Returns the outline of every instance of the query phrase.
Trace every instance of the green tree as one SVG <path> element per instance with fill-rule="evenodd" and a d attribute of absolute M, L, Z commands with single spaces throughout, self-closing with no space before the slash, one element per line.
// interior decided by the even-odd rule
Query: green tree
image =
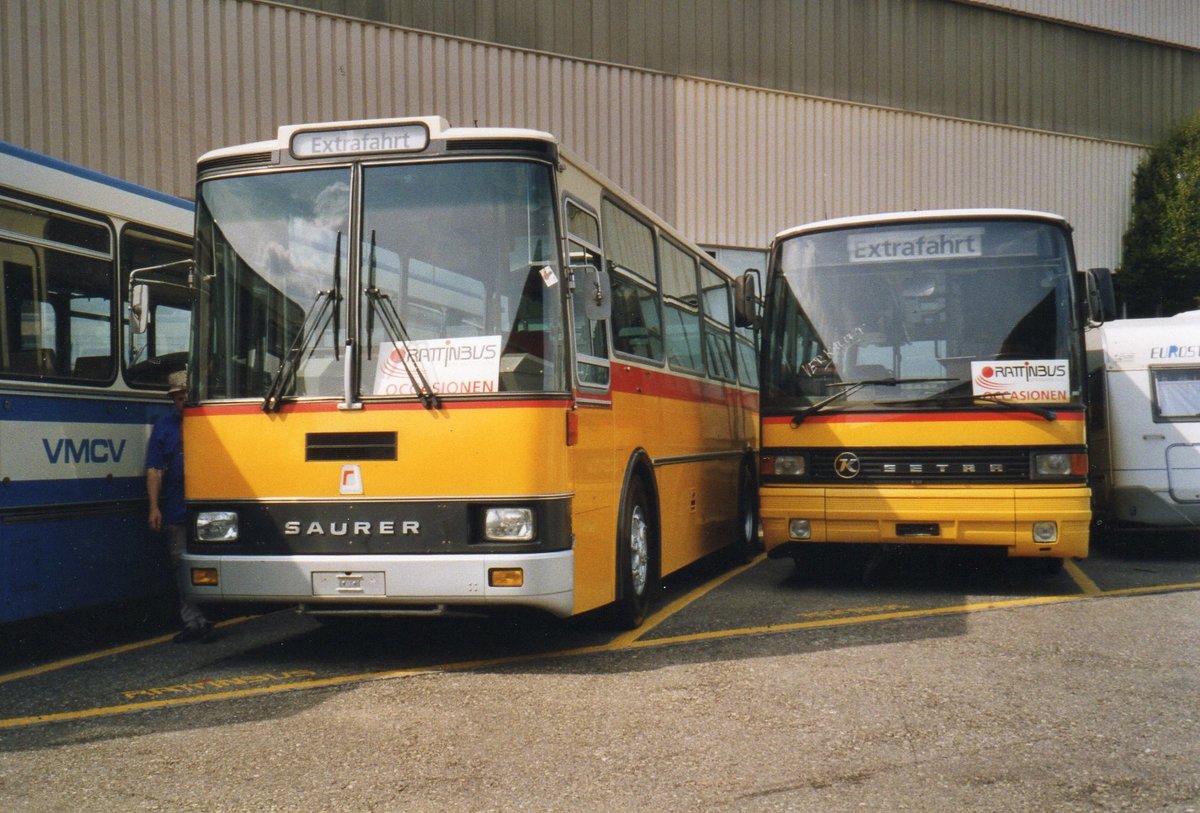
<path fill-rule="evenodd" d="M 1182 311 L 1200 308 L 1200 114 L 1179 126 L 1145 156 L 1135 173 L 1131 222 L 1123 238 L 1121 269 L 1114 279 L 1118 300 L 1125 305 L 1130 316 L 1172 315 Z"/>

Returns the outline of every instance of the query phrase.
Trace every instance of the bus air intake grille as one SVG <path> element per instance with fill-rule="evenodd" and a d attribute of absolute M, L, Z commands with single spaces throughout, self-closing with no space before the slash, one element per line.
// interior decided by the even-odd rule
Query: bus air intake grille
<path fill-rule="evenodd" d="M 814 451 L 811 461 L 813 481 L 831 483 L 940 483 L 944 484 L 991 483 L 1021 483 L 1030 481 L 1030 449 L 1015 447 L 981 447 L 927 448 L 876 448 L 852 450 L 853 468 L 838 465 L 851 450 L 823 449 Z"/>
<path fill-rule="evenodd" d="M 250 153 L 210 160 L 198 166 L 201 175 L 214 171 L 246 167 L 247 168 L 269 165 L 274 161 L 273 152 L 263 152 L 261 153 Z"/>
<path fill-rule="evenodd" d="M 524 139 L 483 138 L 485 139 L 471 139 L 451 140 L 446 143 L 446 151 L 474 151 L 513 152 L 540 155 L 554 160 L 556 153 L 556 148 L 554 144 L 538 140 Z"/>
<path fill-rule="evenodd" d="M 306 434 L 305 461 L 388 460 L 397 460 L 397 434 L 393 432 L 335 432 L 333 433 L 310 433 Z"/>

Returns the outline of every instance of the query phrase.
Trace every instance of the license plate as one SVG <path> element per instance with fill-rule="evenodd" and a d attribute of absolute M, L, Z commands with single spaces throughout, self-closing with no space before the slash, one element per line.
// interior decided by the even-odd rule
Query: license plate
<path fill-rule="evenodd" d="M 898 523 L 896 526 L 896 532 L 897 536 L 906 537 L 935 537 L 940 535 L 940 526 L 936 523 Z"/>
<path fill-rule="evenodd" d="M 312 576 L 313 596 L 385 596 L 385 574 L 381 572 L 314 572 Z"/>

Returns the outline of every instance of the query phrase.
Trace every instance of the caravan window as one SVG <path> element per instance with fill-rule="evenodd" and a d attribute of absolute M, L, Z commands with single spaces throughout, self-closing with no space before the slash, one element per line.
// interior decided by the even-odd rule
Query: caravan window
<path fill-rule="evenodd" d="M 1151 370 L 1154 393 L 1154 417 L 1156 421 L 1177 421 L 1200 420 L 1200 366 L 1189 368 L 1164 368 Z"/>

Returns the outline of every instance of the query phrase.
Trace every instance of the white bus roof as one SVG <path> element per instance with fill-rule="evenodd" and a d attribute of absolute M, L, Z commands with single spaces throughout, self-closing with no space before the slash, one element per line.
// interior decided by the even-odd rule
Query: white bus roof
<path fill-rule="evenodd" d="M 1185 365 L 1200 366 L 1200 311 L 1189 311 L 1170 317 L 1124 319 L 1107 322 L 1100 326 L 1106 368 L 1110 370 L 1133 370 L 1156 366 Z"/>
<path fill-rule="evenodd" d="M 48 199 L 77 205 L 118 218 L 150 223 L 192 235 L 194 206 L 191 201 L 177 197 L 5 142 L 0 140 L 0 184 Z"/>
<path fill-rule="evenodd" d="M 852 216 L 818 221 L 790 228 L 779 232 L 773 242 L 810 232 L 855 227 L 908 223 L 915 222 L 993 219 L 1037 219 L 1068 226 L 1067 221 L 1060 215 L 1040 211 L 998 208 L 978 208 L 974 209 L 951 209 L 895 212 Z"/>
<path fill-rule="evenodd" d="M 326 133 L 344 131 L 381 130 L 391 128 L 422 127 L 427 131 L 429 141 L 447 141 L 497 138 L 538 140 L 558 145 L 557 139 L 550 133 L 533 129 L 486 127 L 452 127 L 445 118 L 438 116 L 338 121 L 284 125 L 279 127 L 275 139 L 216 149 L 203 154 L 197 161 L 202 164 L 214 160 L 235 158 L 242 155 L 276 151 L 287 151 L 291 149 L 295 136 L 304 133 Z"/>

